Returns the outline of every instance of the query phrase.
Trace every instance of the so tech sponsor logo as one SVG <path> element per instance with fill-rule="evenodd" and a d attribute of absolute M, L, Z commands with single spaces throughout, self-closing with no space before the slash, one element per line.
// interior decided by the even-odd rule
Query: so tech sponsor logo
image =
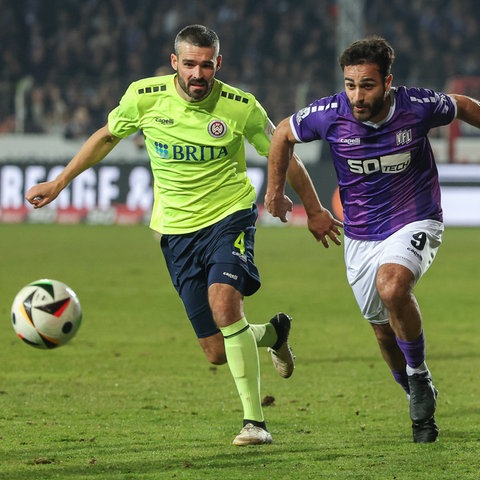
<path fill-rule="evenodd" d="M 394 174 L 403 172 L 407 169 L 411 162 L 411 152 L 407 151 L 399 153 L 381 156 L 377 158 L 363 159 L 348 159 L 347 161 L 350 171 L 354 173 L 369 175 L 369 174 L 378 172 L 386 174 Z M 410 144 L 413 140 L 412 129 L 405 129 L 395 133 L 395 144 L 398 146 L 404 146 Z M 360 138 L 345 139 L 341 138 L 339 143 L 346 143 L 350 146 L 360 144 Z"/>
<path fill-rule="evenodd" d="M 386 174 L 394 174 L 403 172 L 407 169 L 411 162 L 411 152 L 405 152 L 396 154 L 381 156 L 377 158 L 363 159 L 348 159 L 347 161 L 350 172 L 367 175 L 378 172 Z"/>

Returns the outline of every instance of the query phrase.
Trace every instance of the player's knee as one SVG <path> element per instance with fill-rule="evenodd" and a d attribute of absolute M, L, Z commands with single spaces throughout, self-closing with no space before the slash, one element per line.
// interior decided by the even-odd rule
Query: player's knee
<path fill-rule="evenodd" d="M 385 272 L 379 272 L 376 281 L 376 285 L 378 293 L 384 305 L 389 309 L 398 305 L 404 304 L 412 294 L 412 283 L 409 277 L 407 280 L 403 275 L 399 275 L 394 271 L 389 271 Z"/>
<path fill-rule="evenodd" d="M 209 352 L 205 352 L 207 359 L 211 364 L 216 365 L 222 365 L 226 363 L 227 361 L 226 357 L 225 352 L 221 352 L 217 351 L 213 352 L 214 351 L 207 351 Z"/>
<path fill-rule="evenodd" d="M 215 365 L 221 365 L 227 362 L 225 351 L 223 336 L 219 333 L 209 337 L 200 339 L 199 340 L 200 345 L 206 357 L 209 362 Z"/>
<path fill-rule="evenodd" d="M 223 327 L 231 324 L 232 320 L 235 321 L 243 317 L 243 295 L 231 285 L 215 283 L 209 287 L 209 302 L 213 317 L 218 327 Z"/>
<path fill-rule="evenodd" d="M 378 293 L 384 304 L 390 303 L 398 293 L 397 287 L 397 283 L 389 277 L 384 275 L 382 276 L 378 275 L 376 284 Z"/>

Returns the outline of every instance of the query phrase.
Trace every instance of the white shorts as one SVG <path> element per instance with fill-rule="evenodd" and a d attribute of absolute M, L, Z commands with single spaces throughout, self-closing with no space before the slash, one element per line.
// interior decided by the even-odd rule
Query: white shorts
<path fill-rule="evenodd" d="M 379 268 L 382 264 L 391 263 L 403 265 L 411 271 L 415 278 L 415 283 L 424 275 L 432 263 L 441 244 L 444 227 L 442 223 L 434 220 L 425 220 L 408 224 L 383 241 L 369 241 L 355 240 L 344 237 L 345 251 L 345 262 L 347 270 L 347 278 L 363 316 L 371 323 L 378 324 L 388 323 L 388 313 L 379 296 L 376 287 L 376 275 Z"/>

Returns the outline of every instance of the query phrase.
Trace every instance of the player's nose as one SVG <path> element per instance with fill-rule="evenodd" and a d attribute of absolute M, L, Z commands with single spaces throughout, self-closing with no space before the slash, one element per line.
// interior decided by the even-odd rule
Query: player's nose
<path fill-rule="evenodd" d="M 192 71 L 192 78 L 194 79 L 198 79 L 202 78 L 202 71 L 200 66 L 196 66 Z"/>
<path fill-rule="evenodd" d="M 361 90 L 362 89 L 356 88 L 352 93 L 352 98 L 354 103 L 362 103 L 364 100 L 364 96 Z"/>

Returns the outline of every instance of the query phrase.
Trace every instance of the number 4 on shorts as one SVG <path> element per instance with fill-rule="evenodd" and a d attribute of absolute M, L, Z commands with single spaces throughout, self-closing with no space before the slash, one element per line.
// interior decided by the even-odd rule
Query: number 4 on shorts
<path fill-rule="evenodd" d="M 245 245 L 244 240 L 245 232 L 241 232 L 236 239 L 234 243 L 234 246 L 239 250 L 242 255 L 245 253 Z"/>

